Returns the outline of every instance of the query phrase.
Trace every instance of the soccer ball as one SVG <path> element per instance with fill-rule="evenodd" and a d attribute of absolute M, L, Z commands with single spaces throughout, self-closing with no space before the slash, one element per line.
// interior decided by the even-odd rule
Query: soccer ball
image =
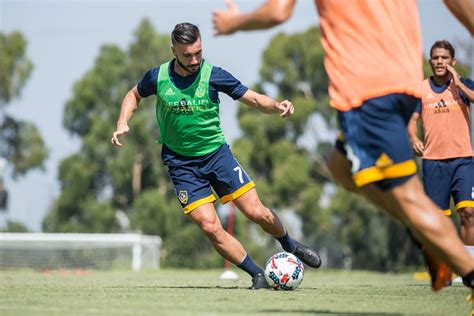
<path fill-rule="evenodd" d="M 303 279 L 304 271 L 304 265 L 297 257 L 290 253 L 285 252 L 281 252 L 270 257 L 266 264 L 265 273 L 265 278 L 270 287 L 276 290 L 294 290 L 300 285 Z"/>

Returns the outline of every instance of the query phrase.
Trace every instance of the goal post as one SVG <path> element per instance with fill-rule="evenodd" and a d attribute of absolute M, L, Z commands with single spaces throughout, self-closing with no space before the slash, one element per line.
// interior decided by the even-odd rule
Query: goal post
<path fill-rule="evenodd" d="M 137 234 L 93 234 L 71 233 L 0 233 L 0 269 L 22 268 L 45 269 L 131 269 L 135 271 L 143 269 L 158 269 L 160 265 L 160 250 L 162 241 L 160 237 Z"/>

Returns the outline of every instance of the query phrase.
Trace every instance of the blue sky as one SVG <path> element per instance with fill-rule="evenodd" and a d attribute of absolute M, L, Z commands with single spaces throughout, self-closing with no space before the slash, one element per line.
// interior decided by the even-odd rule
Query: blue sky
<path fill-rule="evenodd" d="M 68 134 L 62 127 L 63 108 L 65 103 L 72 95 L 72 87 L 92 66 L 102 44 L 116 44 L 123 48 L 128 46 L 138 25 L 143 18 L 148 17 L 160 33 L 169 34 L 175 24 L 181 22 L 191 22 L 197 24 L 202 32 L 204 55 L 210 62 L 229 71 L 246 85 L 251 85 L 257 81 L 261 54 L 272 36 L 280 31 L 292 33 L 305 30 L 309 27 L 318 23 L 312 0 L 300 0 L 290 21 L 272 30 L 236 34 L 229 37 L 216 37 L 212 36 L 211 11 L 216 8 L 224 8 L 224 2 L 219 0 L 130 0 L 126 1 L 100 0 L 0 0 L 0 32 L 22 31 L 28 42 L 28 55 L 34 64 L 35 68 L 20 97 L 7 107 L 7 112 L 18 118 L 32 122 L 39 128 L 50 152 L 45 171 L 32 171 L 25 177 L 14 180 L 7 176 L 6 182 L 10 195 L 8 218 L 22 222 L 34 231 L 40 231 L 42 220 L 52 202 L 59 195 L 59 185 L 57 181 L 57 168 L 60 161 L 77 150 L 80 141 Z M 462 42 L 467 43 L 471 40 L 469 34 L 444 6 L 441 0 L 419 0 L 419 7 L 424 49 L 426 53 L 432 42 L 438 39 L 448 39 L 456 46 Z M 224 131 L 229 143 L 239 135 L 236 117 L 236 106 L 228 97 L 222 97 L 221 116 Z M 258 1 L 236 1 L 244 12 L 254 8 Z M 0 213 L 0 226 L 7 216 Z M 111 134 L 115 126 L 115 121 L 110 123 Z M 459 49 L 460 58 L 466 58 Z M 117 103 L 117 115 L 120 107 Z"/>

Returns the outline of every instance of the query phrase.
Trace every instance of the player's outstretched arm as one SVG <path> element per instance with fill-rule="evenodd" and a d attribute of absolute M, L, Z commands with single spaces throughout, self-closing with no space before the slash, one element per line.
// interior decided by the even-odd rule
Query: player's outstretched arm
<path fill-rule="evenodd" d="M 111 141 L 111 143 L 115 146 L 121 147 L 122 145 L 119 140 L 120 137 L 128 133 L 129 129 L 128 122 L 132 118 L 134 113 L 138 107 L 141 97 L 137 89 L 137 84 L 131 90 L 127 92 L 122 102 L 119 118 L 116 125 L 116 129 L 113 134 Z"/>
<path fill-rule="evenodd" d="M 410 141 L 412 145 L 412 147 L 416 155 L 422 156 L 424 151 L 424 145 L 423 141 L 420 140 L 417 135 L 417 121 L 419 120 L 420 116 L 419 112 L 414 112 L 408 124 L 407 130 Z"/>
<path fill-rule="evenodd" d="M 464 25 L 466 29 L 470 32 L 471 36 L 474 36 L 474 3 L 470 0 L 444 0 L 445 5 L 460 22 Z"/>
<path fill-rule="evenodd" d="M 238 100 L 244 103 L 261 111 L 261 112 L 270 114 L 275 113 L 280 113 L 280 117 L 287 117 L 291 116 L 294 112 L 294 107 L 291 101 L 286 100 L 279 102 L 265 95 L 256 92 L 250 89 L 248 89 L 246 93 Z"/>
<path fill-rule="evenodd" d="M 246 31 L 250 30 L 267 29 L 284 22 L 291 16 L 293 8 L 295 4 L 295 0 L 268 0 L 263 4 L 250 13 L 241 13 L 239 9 L 233 0 L 226 0 L 227 10 L 214 10 L 212 14 L 212 19 L 215 31 L 215 35 L 220 35 L 231 34 L 239 30 Z"/>

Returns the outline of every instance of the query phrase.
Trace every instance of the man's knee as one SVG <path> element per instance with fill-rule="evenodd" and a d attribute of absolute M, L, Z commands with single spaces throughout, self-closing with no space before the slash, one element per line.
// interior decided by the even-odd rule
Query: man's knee
<path fill-rule="evenodd" d="M 403 209 L 411 209 L 415 211 L 425 208 L 430 204 L 430 208 L 436 208 L 432 202 L 426 194 L 422 185 L 420 181 L 417 177 L 412 177 L 407 181 L 391 189 L 394 197 L 398 202 Z"/>
<path fill-rule="evenodd" d="M 461 225 L 474 229 L 474 208 L 472 207 L 466 207 L 458 210 L 459 215 L 461 220 Z"/>
<path fill-rule="evenodd" d="M 201 229 L 205 234 L 211 238 L 215 239 L 219 237 L 220 233 L 224 232 L 224 230 L 220 222 L 212 218 L 206 218 L 197 223 Z"/>
<path fill-rule="evenodd" d="M 264 206 L 255 191 L 249 191 L 246 195 L 239 198 L 234 201 L 235 204 L 246 217 L 250 220 L 256 223 L 262 223 L 271 221 L 273 214 L 271 210 Z"/>
<path fill-rule="evenodd" d="M 248 212 L 246 214 L 249 219 L 254 222 L 259 224 L 263 223 L 267 223 L 272 221 L 273 215 L 272 211 L 263 205 L 263 204 L 260 203 L 254 207 Z"/>

